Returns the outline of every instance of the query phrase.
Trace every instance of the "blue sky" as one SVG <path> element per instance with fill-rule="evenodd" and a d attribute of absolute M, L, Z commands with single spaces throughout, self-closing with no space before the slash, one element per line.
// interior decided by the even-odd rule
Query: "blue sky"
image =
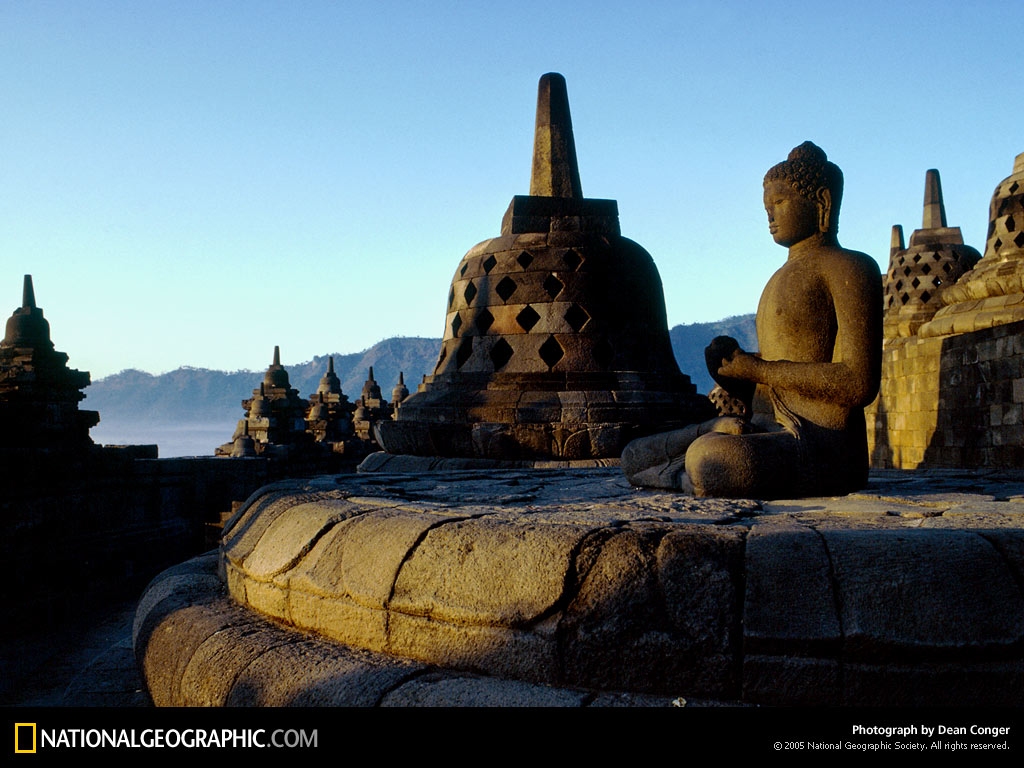
<path fill-rule="evenodd" d="M 891 224 L 920 227 L 925 171 L 940 169 L 949 224 L 961 226 L 967 243 L 983 250 L 990 194 L 1024 148 L 1024 109 L 1018 91 L 1019 30 L 997 2 L 593 2 L 108 2 L 0 2 L 0 310 L 5 316 L 20 303 L 21 275 L 31 273 L 57 347 L 95 379 L 131 366 L 158 373 L 184 364 L 228 369 L 265 367 L 278 343 L 286 366 L 328 352 L 356 352 L 389 335 L 441 336 L 448 282 L 465 251 L 497 233 L 510 198 L 528 192 L 537 79 L 550 70 L 567 76 L 584 194 L 619 201 L 622 231 L 652 253 L 664 283 L 670 324 L 704 321 L 754 311 L 762 286 L 786 256 L 768 235 L 760 188 L 764 172 L 806 138 L 822 146 L 847 177 L 839 240 L 886 263 Z"/>

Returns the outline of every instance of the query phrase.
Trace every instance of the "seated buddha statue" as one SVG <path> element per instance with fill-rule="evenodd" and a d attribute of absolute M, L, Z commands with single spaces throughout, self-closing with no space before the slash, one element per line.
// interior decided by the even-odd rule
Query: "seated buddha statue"
<path fill-rule="evenodd" d="M 677 489 L 698 496 L 769 498 L 844 494 L 862 487 L 867 480 L 868 458 L 863 408 L 878 394 L 881 363 L 882 288 L 878 264 L 866 254 L 841 248 L 836 236 L 843 185 L 842 171 L 811 141 L 793 149 L 787 160 L 771 168 L 764 178 L 764 203 L 773 240 L 788 249 L 788 259 L 769 280 L 760 299 L 756 319 L 759 352 L 744 351 L 732 337 L 717 337 L 706 349 L 707 368 L 717 383 L 714 401 L 728 403 L 730 415 L 631 442 L 622 453 L 622 469 L 635 485 Z"/>

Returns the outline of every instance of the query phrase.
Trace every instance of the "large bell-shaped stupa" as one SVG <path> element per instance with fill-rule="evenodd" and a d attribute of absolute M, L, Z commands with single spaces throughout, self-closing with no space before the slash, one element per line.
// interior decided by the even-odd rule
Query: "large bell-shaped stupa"
<path fill-rule="evenodd" d="M 650 254 L 620 233 L 616 200 L 583 198 L 564 77 L 553 73 L 540 78 L 530 196 L 515 196 L 502 220 L 501 236 L 480 243 L 466 254 L 456 270 L 448 296 L 444 336 L 436 369 L 402 405 L 395 420 L 378 424 L 378 440 L 388 453 L 502 459 L 585 459 L 618 457 L 626 443 L 638 436 L 680 427 L 714 414 L 709 402 L 678 369 L 670 344 L 662 284 Z"/>

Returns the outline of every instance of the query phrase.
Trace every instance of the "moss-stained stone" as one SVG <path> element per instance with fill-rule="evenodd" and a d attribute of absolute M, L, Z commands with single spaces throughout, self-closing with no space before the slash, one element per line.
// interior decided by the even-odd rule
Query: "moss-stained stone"
<path fill-rule="evenodd" d="M 552 608 L 562 595 L 567 572 L 571 566 L 573 551 L 588 529 L 583 526 L 532 524 L 527 515 L 523 519 L 501 520 L 488 517 L 449 523 L 430 530 L 400 571 L 390 605 L 393 611 L 457 623 L 475 623 L 514 626 L 530 623 Z"/>
<path fill-rule="evenodd" d="M 920 530 L 908 531 L 886 531 L 828 530 L 823 532 L 835 574 L 845 640 L 844 653 L 848 659 L 878 659 L 897 649 L 913 650 L 919 653 L 955 648 L 974 649 L 1010 648 L 1024 635 L 1024 601 L 1005 562 L 988 542 L 970 531 Z"/>
<path fill-rule="evenodd" d="M 399 569 L 419 539 L 432 527 L 459 518 L 444 513 L 426 514 L 385 508 L 339 523 L 317 543 L 316 548 L 291 574 L 291 589 L 326 596 L 343 596 L 368 608 L 384 609 L 394 588 Z"/>
<path fill-rule="evenodd" d="M 837 651 L 841 633 L 835 595 L 832 588 L 829 558 L 821 536 L 807 526 L 792 525 L 754 525 L 747 537 L 745 553 L 746 587 L 744 597 L 744 649 L 746 653 L 796 653 Z M 748 672 L 745 665 L 744 672 L 745 687 Z"/>

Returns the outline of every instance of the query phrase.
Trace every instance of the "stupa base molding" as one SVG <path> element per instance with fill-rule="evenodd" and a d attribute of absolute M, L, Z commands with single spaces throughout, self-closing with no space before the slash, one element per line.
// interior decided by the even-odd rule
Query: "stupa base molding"
<path fill-rule="evenodd" d="M 355 470 L 360 473 L 389 473 L 412 474 L 425 472 L 503 469 L 587 469 L 618 466 L 620 462 L 617 458 L 562 460 L 541 459 L 535 460 L 529 459 L 517 460 L 505 459 L 429 457 L 404 454 L 391 454 L 384 452 L 375 452 L 362 461 Z"/>
<path fill-rule="evenodd" d="M 275 484 L 256 494 L 227 526 L 221 550 L 166 572 L 147 589 L 136 617 L 135 650 L 147 686 L 156 704 L 543 704 L 577 706 L 599 703 L 665 704 L 677 699 L 772 705 L 1023 705 L 1024 686 L 1024 474 L 992 471 L 876 472 L 867 491 L 843 497 L 777 501 L 706 499 L 632 489 L 616 468 L 586 470 L 506 470 L 331 476 Z"/>

